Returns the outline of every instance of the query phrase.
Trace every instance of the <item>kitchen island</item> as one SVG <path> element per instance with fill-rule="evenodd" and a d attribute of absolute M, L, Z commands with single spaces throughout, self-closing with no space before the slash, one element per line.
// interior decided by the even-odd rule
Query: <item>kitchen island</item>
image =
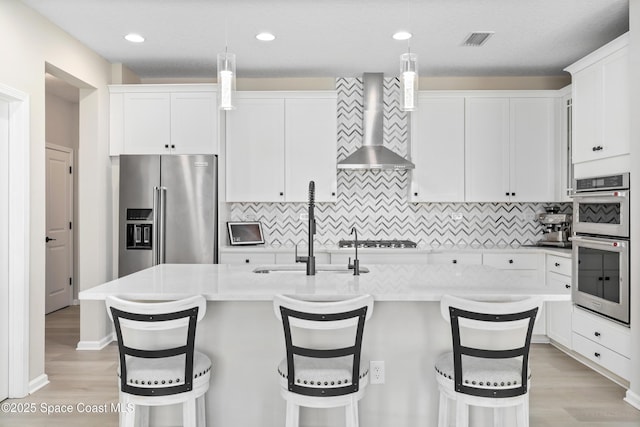
<path fill-rule="evenodd" d="M 271 302 L 274 295 L 280 293 L 318 300 L 345 298 L 359 294 L 372 294 L 375 300 L 373 315 L 365 330 L 363 350 L 370 360 L 386 361 L 386 384 L 370 385 L 360 405 L 360 419 L 363 426 L 396 426 L 437 425 L 438 394 L 433 368 L 436 357 L 451 347 L 449 327 L 440 315 L 439 301 L 444 294 L 486 299 L 515 298 L 536 295 L 547 301 L 569 301 L 569 295 L 547 288 L 542 281 L 538 286 L 520 284 L 516 273 L 479 265 L 365 265 L 370 271 L 354 277 L 349 271 L 340 272 L 320 271 L 314 276 L 306 276 L 303 271 L 288 271 L 305 266 L 260 266 L 283 270 L 267 273 L 253 273 L 255 266 L 237 265 L 188 265 L 166 264 L 156 266 L 81 292 L 82 310 L 100 310 L 102 302 L 109 295 L 142 300 L 169 300 L 201 293 L 208 301 L 207 314 L 198 327 L 197 347 L 213 360 L 213 371 L 207 401 L 208 424 L 215 426 L 250 426 L 273 427 L 284 425 L 285 403 L 280 396 L 276 367 L 284 352 L 282 326 L 276 319 Z M 342 410 L 318 410 L 306 409 L 301 412 L 301 426 L 343 425 Z M 179 424 L 179 411 L 160 411 L 151 418 L 161 426 Z M 476 413 L 475 418 L 484 422 L 485 413 Z"/>

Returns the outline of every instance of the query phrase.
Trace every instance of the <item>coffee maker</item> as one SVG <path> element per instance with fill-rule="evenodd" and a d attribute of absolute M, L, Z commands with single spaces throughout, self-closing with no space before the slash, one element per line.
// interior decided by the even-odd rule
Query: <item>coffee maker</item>
<path fill-rule="evenodd" d="M 545 226 L 542 237 L 536 244 L 540 246 L 571 247 L 571 243 L 569 240 L 571 233 L 572 215 L 568 214 L 562 214 L 558 213 L 559 209 L 556 207 L 546 208 L 546 212 L 538 214 L 538 220 Z"/>

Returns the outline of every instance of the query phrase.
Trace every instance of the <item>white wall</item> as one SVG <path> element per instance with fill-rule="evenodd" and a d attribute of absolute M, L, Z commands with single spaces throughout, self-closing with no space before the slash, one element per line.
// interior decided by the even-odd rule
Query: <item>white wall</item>
<path fill-rule="evenodd" d="M 110 164 L 108 156 L 108 94 L 106 85 L 110 83 L 111 67 L 109 63 L 29 8 L 17 0 L 1 0 L 0 5 L 0 59 L 0 82 L 30 95 L 30 220 L 30 269 L 29 298 L 30 302 L 29 373 L 30 381 L 41 377 L 44 371 L 45 215 L 45 68 L 77 86 L 82 86 L 80 105 L 79 160 L 81 167 L 78 171 L 80 183 L 77 193 L 80 201 L 78 221 L 80 265 L 78 281 L 81 289 L 92 287 L 111 278 L 110 238 L 112 234 L 110 212 Z"/>

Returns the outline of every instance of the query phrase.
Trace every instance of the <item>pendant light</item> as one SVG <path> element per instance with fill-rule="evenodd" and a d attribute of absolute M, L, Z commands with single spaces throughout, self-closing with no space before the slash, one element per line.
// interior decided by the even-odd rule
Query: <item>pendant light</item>
<path fill-rule="evenodd" d="M 404 111 L 415 111 L 417 107 L 418 79 L 419 77 L 418 70 L 417 55 L 409 51 L 401 55 L 400 58 L 400 78 L 401 100 L 401 109 Z"/>
<path fill-rule="evenodd" d="M 407 40 L 407 53 L 400 55 L 400 106 L 402 111 L 415 111 L 417 108 L 418 82 L 419 77 L 418 68 L 417 55 L 410 50 L 410 39 L 413 37 L 410 31 L 411 25 L 410 0 L 407 0 L 407 31 L 398 32 L 393 37 L 397 40 Z"/>
<path fill-rule="evenodd" d="M 231 110 L 235 109 L 234 102 L 236 86 L 236 67 L 235 54 L 226 52 L 228 51 L 225 47 L 225 52 L 217 55 L 218 85 L 218 101 L 219 109 L 224 110 Z"/>
<path fill-rule="evenodd" d="M 236 61 L 235 54 L 227 52 L 228 42 L 228 18 L 229 14 L 228 5 L 225 1 L 224 10 L 225 52 L 217 54 L 217 70 L 218 92 L 218 109 L 227 111 L 235 109 L 234 103 L 235 99 L 236 83 Z"/>

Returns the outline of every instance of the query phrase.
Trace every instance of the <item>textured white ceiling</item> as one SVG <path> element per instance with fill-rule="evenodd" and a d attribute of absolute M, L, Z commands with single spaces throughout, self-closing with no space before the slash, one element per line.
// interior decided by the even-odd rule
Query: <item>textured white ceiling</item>
<path fill-rule="evenodd" d="M 143 78 L 214 78 L 216 71 L 216 54 L 224 50 L 226 39 L 229 51 L 237 54 L 237 72 L 239 77 L 358 77 L 365 71 L 374 71 L 392 75 L 398 72 L 399 55 L 407 50 L 407 42 L 394 41 L 390 35 L 401 29 L 412 31 L 411 50 L 419 55 L 420 75 L 445 76 L 511 76 L 562 75 L 564 67 L 627 31 L 628 27 L 628 0 L 259 0 L 21 0 L 112 63 L 123 63 Z M 483 47 L 462 47 L 463 40 L 473 31 L 496 31 Z M 145 35 L 147 42 L 138 45 L 127 42 L 122 37 L 131 31 Z M 255 34 L 268 30 L 276 35 L 276 41 L 268 43 L 256 41 Z"/>

